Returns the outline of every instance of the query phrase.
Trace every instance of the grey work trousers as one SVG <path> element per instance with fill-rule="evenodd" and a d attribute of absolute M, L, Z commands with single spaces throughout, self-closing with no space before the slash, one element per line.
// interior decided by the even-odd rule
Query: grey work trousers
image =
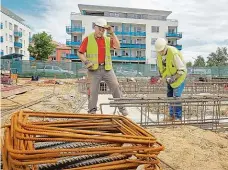
<path fill-rule="evenodd" d="M 88 112 L 92 111 L 93 110 L 97 110 L 97 103 L 98 99 L 99 87 L 101 81 L 105 81 L 112 93 L 114 99 L 115 98 L 120 98 L 122 97 L 122 93 L 120 89 L 119 84 L 117 80 L 117 78 L 113 70 L 114 69 L 112 69 L 108 71 L 105 70 L 105 66 L 103 65 L 102 65 L 96 70 L 88 70 L 88 77 L 90 85 L 90 96 L 88 106 Z M 121 109 L 120 107 L 119 109 Z"/>

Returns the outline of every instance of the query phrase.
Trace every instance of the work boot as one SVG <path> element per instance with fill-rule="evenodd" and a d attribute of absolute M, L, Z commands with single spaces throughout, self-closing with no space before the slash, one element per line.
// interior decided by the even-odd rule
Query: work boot
<path fill-rule="evenodd" d="M 95 108 L 94 108 L 90 110 L 89 109 L 88 114 L 96 114 L 97 109 Z"/>
<path fill-rule="evenodd" d="M 165 121 L 174 121 L 175 120 L 174 116 L 167 116 L 162 120 Z"/>
<path fill-rule="evenodd" d="M 127 109 L 123 107 L 124 108 L 119 108 L 119 112 L 124 116 L 127 116 L 128 114 L 128 113 Z"/>

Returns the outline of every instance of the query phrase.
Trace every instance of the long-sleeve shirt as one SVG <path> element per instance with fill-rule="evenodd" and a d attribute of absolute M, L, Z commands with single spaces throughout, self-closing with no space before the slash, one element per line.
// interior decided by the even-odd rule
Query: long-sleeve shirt
<path fill-rule="evenodd" d="M 186 71 L 187 70 L 185 62 L 181 60 L 181 59 L 177 53 L 175 56 L 174 54 L 173 63 L 172 64 L 177 68 L 178 72 L 178 74 L 183 74 L 185 70 Z M 164 56 L 162 56 L 162 61 L 165 67 L 166 61 L 166 55 Z M 158 63 L 157 64 L 158 66 Z"/>

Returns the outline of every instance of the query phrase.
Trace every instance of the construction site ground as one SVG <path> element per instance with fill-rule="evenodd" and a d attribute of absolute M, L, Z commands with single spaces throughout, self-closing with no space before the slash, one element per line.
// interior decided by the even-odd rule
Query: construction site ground
<path fill-rule="evenodd" d="M 166 170 L 172 169 L 179 170 L 228 170 L 228 135 L 224 132 L 214 132 L 207 130 L 203 130 L 199 128 L 191 126 L 165 126 L 167 127 L 159 128 L 151 127 L 147 129 L 165 146 L 165 150 L 159 156 L 163 163 L 163 169 Z M 1 124 L 3 125 L 9 123 L 10 117 L 13 112 L 21 109 L 26 110 L 51 112 L 86 113 L 87 111 L 87 94 L 79 94 L 77 87 L 76 80 L 59 80 L 55 81 L 44 79 L 37 82 L 31 82 L 30 79 L 19 79 L 18 84 L 27 88 L 27 91 L 17 95 L 13 94 L 1 99 Z M 128 117 L 137 122 L 140 120 L 139 111 L 137 108 L 129 108 L 129 115 Z M 98 105 L 101 103 L 108 103 L 108 98 L 112 95 L 100 95 Z M 104 106 L 103 111 L 104 114 L 112 114 L 115 108 L 111 108 L 108 106 Z M 1 137 L 3 134 L 3 130 L 1 130 Z M 98 114 L 101 112 L 98 109 Z"/>

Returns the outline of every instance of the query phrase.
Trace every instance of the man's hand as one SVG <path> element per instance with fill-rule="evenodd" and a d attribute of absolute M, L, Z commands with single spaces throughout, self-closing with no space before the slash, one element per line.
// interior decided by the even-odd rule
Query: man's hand
<path fill-rule="evenodd" d="M 115 34 L 114 33 L 114 30 L 112 26 L 108 25 L 106 28 L 108 33 L 111 35 Z"/>
<path fill-rule="evenodd" d="M 176 77 L 174 76 L 169 76 L 171 77 L 167 77 L 166 80 L 167 83 L 170 84 L 174 83 L 176 81 Z"/>
<path fill-rule="evenodd" d="M 87 69 L 91 69 L 94 64 L 91 62 L 87 60 L 84 62 L 84 63 Z"/>
<path fill-rule="evenodd" d="M 160 84 L 164 81 L 163 80 L 160 76 L 160 78 L 158 78 L 157 83 Z"/>

